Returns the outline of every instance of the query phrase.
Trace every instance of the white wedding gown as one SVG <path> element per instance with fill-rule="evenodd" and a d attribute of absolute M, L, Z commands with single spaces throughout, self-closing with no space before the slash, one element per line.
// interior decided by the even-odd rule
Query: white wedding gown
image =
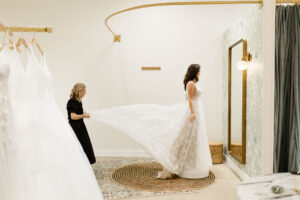
<path fill-rule="evenodd" d="M 92 169 L 84 152 L 67 120 L 58 107 L 55 101 L 52 89 L 51 80 L 51 76 L 46 64 L 45 55 L 39 63 L 32 50 L 28 52 L 26 65 L 22 64 L 19 53 L 5 49 L 0 55 L 0 110 L 0 126 L 1 130 L 0 135 L 0 199 L 7 200 L 102 200 L 103 198 Z"/>
<path fill-rule="evenodd" d="M 21 199 L 24 194 L 23 188 L 22 184 L 23 178 L 21 178 L 22 174 L 20 170 L 19 155 L 15 140 L 16 136 L 13 130 L 13 124 L 11 112 L 12 112 L 10 101 L 9 85 L 9 81 L 10 69 L 8 56 L 7 51 L 1 51 L 0 54 L 0 200 L 8 200 Z"/>
<path fill-rule="evenodd" d="M 178 105 L 170 106 L 155 105 L 149 104 L 132 105 L 103 109 L 91 112 L 91 118 L 101 121 L 125 133 L 142 145 L 148 153 L 158 161 L 166 170 L 184 178 L 196 179 L 205 177 L 209 175 L 209 170 L 212 164 L 210 151 L 206 132 L 204 112 L 202 104 L 200 100 L 201 90 L 197 86 L 196 94 L 193 98 L 195 117 L 195 122 L 189 122 L 190 114 L 190 108 L 186 97 L 186 102 Z"/>

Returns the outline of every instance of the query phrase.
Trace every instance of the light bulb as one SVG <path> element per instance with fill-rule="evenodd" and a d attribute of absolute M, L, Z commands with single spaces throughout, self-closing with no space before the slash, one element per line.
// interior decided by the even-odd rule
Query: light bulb
<path fill-rule="evenodd" d="M 240 61 L 237 63 L 237 69 L 243 71 L 241 70 L 246 70 L 248 67 L 249 63 L 246 61 L 242 61 L 244 60 Z"/>

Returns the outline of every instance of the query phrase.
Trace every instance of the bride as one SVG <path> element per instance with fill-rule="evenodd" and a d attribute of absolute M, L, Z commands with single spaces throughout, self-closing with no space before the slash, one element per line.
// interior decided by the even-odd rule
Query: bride
<path fill-rule="evenodd" d="M 202 104 L 200 100 L 201 91 L 197 84 L 200 74 L 200 65 L 196 64 L 191 64 L 186 73 L 184 80 L 184 88 L 186 91 L 186 103 L 169 106 L 146 104 L 131 105 L 111 108 L 103 109 L 97 111 L 91 112 L 91 118 L 101 121 L 114 127 L 127 134 L 143 146 L 144 149 L 163 166 L 163 171 L 158 172 L 157 178 L 165 179 L 171 178 L 175 175 L 184 178 L 195 179 L 207 177 L 209 174 L 209 170 L 212 164 L 210 151 L 206 132 L 204 112 Z"/>

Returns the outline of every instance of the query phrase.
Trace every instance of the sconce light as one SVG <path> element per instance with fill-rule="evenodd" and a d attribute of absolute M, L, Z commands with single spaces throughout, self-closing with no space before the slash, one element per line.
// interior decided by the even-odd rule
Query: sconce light
<path fill-rule="evenodd" d="M 246 56 L 243 56 L 242 60 L 237 63 L 237 69 L 240 70 L 246 70 L 249 66 L 249 64 L 252 59 L 252 54 L 248 53 L 247 54 Z"/>
<path fill-rule="evenodd" d="M 241 60 L 241 62 L 240 60 L 237 64 L 237 69 L 243 71 L 241 70 L 246 70 L 248 68 L 248 64 L 250 64 L 246 61 Z"/>

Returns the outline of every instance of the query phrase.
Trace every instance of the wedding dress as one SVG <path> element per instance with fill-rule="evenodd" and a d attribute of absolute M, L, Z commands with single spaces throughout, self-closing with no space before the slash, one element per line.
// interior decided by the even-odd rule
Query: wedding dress
<path fill-rule="evenodd" d="M 123 106 L 103 109 L 90 112 L 92 118 L 105 123 L 127 134 L 136 141 L 154 158 L 164 167 L 164 169 L 181 177 L 193 179 L 205 177 L 209 175 L 209 170 L 212 164 L 210 151 L 206 132 L 204 112 L 202 104 L 200 100 L 201 91 L 199 87 L 196 87 L 196 94 L 193 98 L 193 102 L 195 115 L 195 120 L 190 123 L 190 110 L 186 92 L 186 102 L 184 103 L 171 106 L 167 106 L 148 104 L 143 104 Z"/>
<path fill-rule="evenodd" d="M 72 130 L 65 117 L 59 109 L 55 101 L 51 81 L 51 76 L 47 66 L 45 56 L 42 57 L 41 61 L 38 61 L 30 47 L 25 65 L 22 64 L 19 54 L 15 51 L 11 52 L 9 57 L 9 73 L 4 70 L 0 71 L 1 75 L 8 74 L 8 78 L 7 91 L 9 91 L 9 100 L 11 103 L 11 112 L 7 113 L 11 116 L 12 125 L 5 125 L 12 130 L 14 148 L 18 154 L 12 163 L 6 161 L 0 163 L 10 169 L 10 164 L 16 163 L 20 163 L 18 178 L 22 183 L 22 188 L 16 186 L 10 188 L 17 194 L 22 194 L 22 198 L 7 198 L 3 200 L 87 200 L 102 200 L 103 198 L 92 169 L 84 153 L 82 148 Z M 0 179 L 0 186 L 4 185 L 12 179 Z M 9 155 L 13 152 L 9 150 L 5 153 Z M 1 88 L 1 93 L 5 92 L 5 89 Z M 4 79 L 0 79 L 2 83 Z M 6 143 L 3 139 L 2 143 Z M 0 118 L 1 122 L 4 120 Z"/>
<path fill-rule="evenodd" d="M 10 70 L 9 55 L 7 51 L 1 51 L 0 54 L 0 199 L 6 200 L 10 200 L 21 199 L 24 193 L 22 189 L 23 185 L 20 170 L 19 155 L 16 147 L 14 130 L 13 129 L 13 124 L 11 112 L 11 107 L 9 87 L 9 80 Z"/>

